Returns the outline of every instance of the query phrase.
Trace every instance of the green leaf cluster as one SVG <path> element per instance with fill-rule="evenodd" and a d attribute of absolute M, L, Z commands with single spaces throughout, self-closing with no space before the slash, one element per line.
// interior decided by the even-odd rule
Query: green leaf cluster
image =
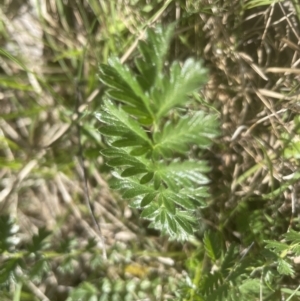
<path fill-rule="evenodd" d="M 189 286 L 183 287 L 183 291 L 184 301 L 199 300 L 230 300 L 234 301 L 243 300 L 255 300 L 259 295 L 262 300 L 277 300 L 278 292 L 296 295 L 299 288 L 292 290 L 281 288 L 278 291 L 278 284 L 285 277 L 289 276 L 296 279 L 298 271 L 294 260 L 300 256 L 300 235 L 297 231 L 290 229 L 283 237 L 282 241 L 268 240 L 265 241 L 265 252 L 261 252 L 254 257 L 250 249 L 256 247 L 254 242 L 246 249 L 242 251 L 237 245 L 231 244 L 226 247 L 221 233 L 209 231 L 204 234 L 203 245 L 187 262 L 187 267 L 192 278 L 188 280 Z"/>
<path fill-rule="evenodd" d="M 7 216 L 0 216 L 0 223 L 1 227 L 0 236 L 0 250 L 1 254 L 0 258 L 1 262 L 0 269 L 0 290 L 8 291 L 8 288 L 18 283 L 22 283 L 26 286 L 30 280 L 37 284 L 43 283 L 44 279 L 50 272 L 52 268 L 51 264 L 54 258 L 59 264 L 59 268 L 60 274 L 68 276 L 73 273 L 79 258 L 85 254 L 92 254 L 96 258 L 91 257 L 90 266 L 96 270 L 96 265 L 99 265 L 99 250 L 93 240 L 89 240 L 88 244 L 82 247 L 77 244 L 78 239 L 69 237 L 58 244 L 53 231 L 49 231 L 44 227 L 38 228 L 37 233 L 33 235 L 29 241 L 23 242 L 22 249 L 18 250 L 17 246 L 19 239 L 18 227 L 12 217 Z M 55 238 L 56 244 L 53 243 Z"/>
<path fill-rule="evenodd" d="M 150 293 L 151 293 L 156 300 L 160 298 L 161 294 L 159 290 L 159 285 L 162 280 L 158 278 L 156 278 L 151 281 L 148 279 L 117 279 L 112 280 L 105 276 L 101 281 L 98 280 L 93 283 L 89 282 L 85 282 L 81 283 L 78 287 L 71 291 L 69 296 L 66 301 L 89 300 L 89 301 L 98 300 L 102 301 L 119 300 L 133 301 L 138 299 L 139 300 L 145 300 Z M 163 280 L 167 288 L 171 291 L 172 284 L 170 279 Z M 165 300 L 171 300 L 169 296 L 169 298 Z"/>
<path fill-rule="evenodd" d="M 276 241 L 266 240 L 266 248 L 270 250 L 276 256 L 274 262 L 276 262 L 277 270 L 280 275 L 286 275 L 293 276 L 295 272 L 293 267 L 292 262 L 293 257 L 300 257 L 300 234 L 291 229 L 283 236 L 285 240 L 281 241 Z"/>
<path fill-rule="evenodd" d="M 272 281 L 274 275 L 261 257 L 251 258 L 247 253 L 241 254 L 237 245 L 231 243 L 227 248 L 224 242 L 224 238 L 221 233 L 209 231 L 205 233 L 203 240 L 203 247 L 201 246 L 195 256 L 188 261 L 188 267 L 189 273 L 193 278 L 189 280 L 190 286 L 183 290 L 184 301 L 201 300 L 237 301 L 242 300 L 256 300 L 257 296 L 261 295 L 264 301 L 273 294 L 272 288 Z M 261 277 L 257 277 L 256 270 L 257 274 L 262 273 Z M 265 268 L 261 269 L 262 265 Z"/>
<path fill-rule="evenodd" d="M 213 265 L 210 273 L 203 274 L 202 279 L 201 277 L 198 290 L 198 294 L 207 300 L 244 300 L 244 296 L 236 285 L 238 283 L 243 283 L 240 275 L 244 274 L 248 265 L 247 261 L 241 261 L 237 251 L 237 247 L 233 244 L 223 253 L 222 238 L 216 233 L 209 232 L 204 235 L 204 245 L 206 254 Z"/>
<path fill-rule="evenodd" d="M 205 174 L 210 170 L 206 162 L 197 158 L 192 159 L 190 153 L 192 148 L 200 150 L 208 148 L 211 144 L 212 139 L 218 135 L 218 127 L 217 116 L 201 111 L 194 111 L 188 109 L 193 100 L 189 95 L 206 82 L 206 72 L 201 63 L 193 59 L 189 59 L 182 63 L 176 61 L 170 64 L 166 58 L 174 26 L 170 26 L 166 28 L 159 27 L 154 30 L 147 30 L 147 41 L 140 41 L 138 47 L 139 53 L 132 68 L 122 64 L 118 58 L 110 58 L 107 65 L 100 65 L 99 79 L 107 88 L 104 104 L 101 111 L 95 114 L 101 124 L 99 131 L 106 138 L 107 148 L 100 153 L 107 158 L 107 164 L 114 169 L 113 175 L 115 179 L 112 188 L 119 190 L 124 199 L 131 199 L 131 205 L 142 210 L 141 217 L 151 220 L 151 227 L 158 229 L 173 238 L 186 239 L 195 231 L 193 225 L 195 221 L 194 212 L 197 207 L 205 206 L 205 199 L 209 196 L 206 185 L 209 181 Z"/>

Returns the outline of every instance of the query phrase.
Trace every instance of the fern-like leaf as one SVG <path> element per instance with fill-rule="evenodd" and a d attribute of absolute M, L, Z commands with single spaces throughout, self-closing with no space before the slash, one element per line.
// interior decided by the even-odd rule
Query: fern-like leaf
<path fill-rule="evenodd" d="M 207 73 L 201 64 L 202 63 L 197 62 L 192 59 L 188 59 L 181 68 L 178 62 L 173 63 L 170 69 L 170 78 L 165 77 L 163 82 L 164 88 L 164 93 L 161 95 L 155 95 L 154 100 L 158 108 L 156 115 L 158 119 L 168 114 L 171 109 L 179 105 L 184 105 L 187 101 L 187 94 L 192 92 L 202 84 L 206 83 L 207 77 L 206 78 Z"/>
<path fill-rule="evenodd" d="M 124 114 L 126 113 L 120 108 L 118 110 L 114 104 L 109 101 L 106 101 L 105 106 L 105 107 L 109 113 L 110 114 L 126 127 L 134 134 L 139 137 L 146 142 L 150 144 L 151 144 L 151 142 L 143 129 L 141 129 L 140 125 L 131 118 L 128 117 L 128 114 Z"/>
<path fill-rule="evenodd" d="M 211 143 L 211 139 L 217 135 L 216 124 L 216 116 L 207 115 L 206 116 L 204 112 L 200 111 L 191 116 L 186 116 L 180 119 L 178 123 L 174 125 L 174 123 L 170 121 L 165 125 L 162 132 L 156 132 L 154 135 L 154 141 L 155 143 L 154 150 L 165 157 L 172 157 L 174 154 L 174 152 L 182 153 L 186 153 L 188 150 L 190 145 L 196 145 L 201 148 L 207 148 Z"/>
<path fill-rule="evenodd" d="M 211 143 L 211 139 L 217 135 L 217 126 L 216 117 L 200 111 L 190 115 L 179 115 L 178 106 L 184 106 L 189 99 L 189 94 L 197 89 L 206 79 L 206 70 L 202 68 L 201 63 L 189 59 L 182 66 L 178 61 L 171 64 L 170 71 L 166 72 L 166 56 L 174 25 L 164 29 L 158 27 L 156 31 L 148 30 L 148 41 L 140 41 L 138 48 L 141 54 L 135 61 L 137 72 L 133 72 L 129 67 L 125 66 L 116 58 L 111 58 L 107 65 L 100 65 L 100 79 L 108 88 L 102 110 L 95 115 L 101 123 L 100 132 L 106 139 L 108 148 L 102 151 L 102 155 L 106 157 L 108 165 L 114 169 L 114 178 L 111 187 L 119 191 L 124 199 L 128 199 L 133 207 L 142 209 L 141 217 L 151 220 L 150 226 L 173 238 L 186 239 L 195 232 L 195 220 L 194 213 L 197 206 L 205 206 L 205 200 L 208 196 L 207 188 L 203 186 L 209 182 L 205 174 L 210 170 L 206 162 L 191 160 L 184 156 L 192 145 L 196 145 L 201 148 L 207 148 Z M 119 104 L 115 103 L 111 100 L 117 100 Z"/>
<path fill-rule="evenodd" d="M 213 261 L 211 262 L 215 262 L 220 258 L 221 254 L 222 247 L 221 244 L 221 240 L 220 236 L 216 233 L 210 232 L 206 232 L 204 236 L 204 237 L 203 241 L 207 256 Z"/>
<path fill-rule="evenodd" d="M 175 191 L 178 190 L 178 191 L 182 188 L 192 187 L 195 185 L 203 185 L 209 182 L 208 178 L 203 174 L 210 170 L 210 169 L 205 162 L 201 161 L 189 161 L 181 162 L 177 160 L 172 162 L 168 165 L 163 165 L 157 164 L 155 172 L 156 171 L 165 182 L 169 186 Z"/>

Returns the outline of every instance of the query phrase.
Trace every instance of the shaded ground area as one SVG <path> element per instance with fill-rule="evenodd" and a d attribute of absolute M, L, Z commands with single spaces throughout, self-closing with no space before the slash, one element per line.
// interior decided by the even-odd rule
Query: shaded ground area
<path fill-rule="evenodd" d="M 299 80 L 300 46 L 299 7 L 290 0 L 263 6 L 255 5 L 254 1 L 224 1 L 220 3 L 209 1 L 49 1 L 36 4 L 26 1 L 5 1 L 0 8 L 1 29 L 0 51 L 0 211 L 2 216 L 11 215 L 19 229 L 16 240 L 12 240 L 9 247 L 18 252 L 12 258 L 24 258 L 18 273 L 25 277 L 25 292 L 20 300 L 64 300 L 72 288 L 82 285 L 82 291 L 92 294 L 96 286 L 108 300 L 138 300 L 146 297 L 150 300 L 168 300 L 176 297 L 176 289 L 186 278 L 188 267 L 187 258 L 195 256 L 206 229 L 217 229 L 224 238 L 225 244 L 238 243 L 241 253 L 254 243 L 253 252 L 260 252 L 265 239 L 277 239 L 290 228 L 298 231 L 299 163 Z M 92 113 L 99 109 L 104 91 L 97 78 L 98 64 L 106 62 L 109 55 L 117 55 L 130 64 L 136 53 L 136 42 L 143 37 L 144 29 L 158 22 L 165 24 L 178 21 L 169 58 L 181 60 L 191 56 L 201 59 L 210 71 L 208 83 L 201 93 L 199 108 L 218 111 L 220 115 L 221 135 L 211 150 L 206 151 L 203 155 L 211 164 L 211 197 L 208 201 L 208 207 L 199 213 L 198 241 L 182 244 L 169 241 L 154 231 L 147 229 L 147 223 L 116 194 L 108 188 L 110 171 L 98 153 L 104 146 L 97 129 L 98 125 Z M 1 280 L 1 300 L 10 300 L 9 289 L 18 288 L 18 282 Z M 35 260 L 24 253 L 35 245 L 45 251 Z M 295 277 L 281 280 L 284 285 L 298 285 Z M 2 229 L 12 229 L 9 220 L 3 219 Z M 9 279 L 10 275 L 8 267 L 0 276 Z M 108 260 L 103 262 L 103 239 Z M 80 300 L 80 292 L 76 293 L 70 300 Z M 93 288 L 87 281 L 95 282 L 97 278 L 97 284 Z"/>

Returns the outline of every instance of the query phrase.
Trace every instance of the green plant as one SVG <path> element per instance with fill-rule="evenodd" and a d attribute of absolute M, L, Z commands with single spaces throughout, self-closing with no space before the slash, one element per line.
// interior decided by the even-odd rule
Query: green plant
<path fill-rule="evenodd" d="M 122 65 L 118 58 L 109 58 L 109 65 L 100 65 L 100 81 L 108 87 L 102 110 L 95 115 L 102 124 L 99 130 L 106 138 L 107 148 L 100 153 L 107 158 L 107 164 L 114 168 L 114 180 L 112 187 L 121 192 L 124 199 L 131 199 L 131 206 L 142 209 L 141 217 L 151 221 L 151 227 L 158 229 L 174 238 L 185 239 L 194 232 L 195 208 L 205 206 L 205 199 L 209 196 L 206 185 L 209 181 L 205 174 L 210 169 L 206 162 L 198 158 L 198 152 L 211 146 L 211 141 L 218 133 L 218 125 L 217 116 L 193 108 L 195 101 L 188 95 L 206 82 L 206 72 L 201 63 L 191 59 L 186 60 L 182 65 L 176 61 L 171 64 L 166 63 L 166 56 L 173 31 L 173 26 L 166 28 L 159 27 L 155 30 L 147 30 L 148 41 L 139 41 L 138 49 L 140 54 L 134 62 L 135 73 L 127 66 Z"/>
<path fill-rule="evenodd" d="M 18 227 L 15 220 L 8 216 L 0 216 L 0 225 L 1 229 L 0 234 L 0 260 L 1 264 L 0 271 L 0 297 L 3 301 L 6 296 L 10 301 L 13 293 L 13 300 L 39 300 L 41 299 L 48 300 L 44 293 L 38 290 L 37 285 L 44 282 L 49 273 L 53 267 L 55 261 L 59 262 L 59 266 L 60 274 L 69 277 L 74 270 L 74 262 L 78 262 L 83 254 L 91 254 L 90 269 L 92 270 L 96 268 L 100 265 L 99 258 L 100 258 L 99 249 L 95 247 L 97 245 L 92 239 L 83 247 L 78 246 L 76 238 L 69 238 L 58 243 L 53 232 L 43 228 L 39 228 L 37 234 L 33 235 L 28 242 L 23 242 L 22 249 L 18 246 L 20 239 L 20 235 Z"/>
<path fill-rule="evenodd" d="M 228 301 L 253 300 L 279 300 L 279 298 L 288 298 L 286 300 L 299 300 L 292 297 L 300 295 L 299 290 L 300 286 L 294 286 L 290 289 L 280 285 L 282 280 L 287 276 L 294 277 L 297 272 L 293 263 L 297 261 L 300 253 L 299 248 L 300 236 L 298 232 L 291 230 L 283 235 L 284 241 L 267 240 L 265 249 L 261 249 L 259 253 L 252 252 L 256 247 L 253 243 L 240 254 L 238 245 L 232 243 L 227 249 L 224 245 L 223 237 L 219 233 L 209 231 L 204 235 L 203 244 L 191 257 L 186 260 L 186 265 L 188 272 L 188 276 L 186 281 L 182 286 L 181 293 L 183 301 L 224 300 Z"/>

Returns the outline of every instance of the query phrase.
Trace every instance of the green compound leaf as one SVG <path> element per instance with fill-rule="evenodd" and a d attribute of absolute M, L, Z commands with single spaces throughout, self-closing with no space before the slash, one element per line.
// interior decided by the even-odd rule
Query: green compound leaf
<path fill-rule="evenodd" d="M 154 173 L 153 172 L 149 172 L 143 176 L 140 181 L 140 184 L 146 184 L 150 182 L 153 178 L 154 177 Z"/>
<path fill-rule="evenodd" d="M 227 276 L 230 272 L 230 271 L 234 266 L 236 263 L 237 253 L 237 249 L 235 245 L 233 244 L 231 244 L 228 249 L 226 253 L 223 261 L 221 267 L 221 271 L 223 275 Z"/>
<path fill-rule="evenodd" d="M 167 199 L 171 202 L 180 206 L 187 210 L 194 209 L 195 207 L 192 201 L 190 200 L 184 195 L 180 193 L 175 193 L 171 191 L 167 190 L 168 191 L 164 192 L 164 197 Z"/>
<path fill-rule="evenodd" d="M 207 79 L 207 72 L 202 66 L 200 62 L 197 62 L 192 59 L 188 59 L 184 64 L 182 69 L 177 61 L 173 63 L 170 69 L 170 78 L 165 77 L 163 81 L 164 91 L 160 97 L 155 97 L 154 100 L 159 106 L 156 116 L 160 118 L 166 115 L 173 108 L 179 105 L 182 105 L 187 102 L 187 94 L 192 92 L 196 89 L 199 88 L 200 84 L 204 84 Z"/>
<path fill-rule="evenodd" d="M 131 177 L 131 176 L 147 172 L 147 170 L 143 168 L 130 167 L 130 168 L 125 169 L 121 174 L 122 177 Z"/>
<path fill-rule="evenodd" d="M 141 157 L 134 157 L 129 154 L 124 150 L 120 149 L 112 148 L 110 149 L 105 149 L 101 151 L 101 154 L 107 157 L 107 163 L 109 166 L 116 167 L 131 168 L 131 167 L 136 169 L 137 170 L 143 170 L 146 174 L 147 170 L 146 166 L 149 162 Z M 130 169 L 130 171 L 133 171 L 135 169 Z M 133 175 L 135 174 L 130 174 Z"/>
<path fill-rule="evenodd" d="M 156 31 L 150 30 L 147 31 L 147 41 L 140 41 L 138 47 L 142 57 L 141 59 L 136 59 L 136 65 L 143 78 L 147 85 L 145 87 L 147 92 L 154 87 L 161 87 L 161 76 L 165 62 L 165 58 L 168 51 L 170 42 L 174 31 L 175 25 L 172 25 L 165 28 L 161 26 L 157 26 Z"/>
<path fill-rule="evenodd" d="M 144 155 L 149 152 L 149 147 L 138 147 L 134 149 L 130 152 L 130 155 L 135 156 L 140 156 Z"/>
<path fill-rule="evenodd" d="M 126 191 L 123 195 L 124 198 L 133 198 L 137 196 L 145 194 L 150 192 L 152 190 L 150 190 L 146 187 L 140 186 L 142 187 L 136 187 L 126 190 Z"/>
<path fill-rule="evenodd" d="M 296 256 L 300 256 L 300 245 L 298 244 L 294 245 L 291 247 L 291 249 L 295 254 Z"/>
<path fill-rule="evenodd" d="M 158 190 L 161 184 L 161 178 L 159 174 L 160 173 L 155 173 L 154 176 L 154 189 L 157 190 Z"/>
<path fill-rule="evenodd" d="M 111 188 L 116 189 L 114 190 L 119 190 L 123 193 L 124 193 L 129 190 L 132 190 L 136 189 L 138 191 L 145 191 L 145 195 L 147 193 L 155 192 L 154 191 L 153 187 L 144 185 L 141 185 L 138 178 L 134 176 L 132 177 L 122 177 L 119 173 L 115 172 L 113 172 L 114 180 L 111 184 Z"/>
<path fill-rule="evenodd" d="M 127 138 L 126 139 L 122 139 L 114 141 L 111 145 L 114 147 L 124 147 L 139 146 L 141 145 L 141 141 L 138 139 L 134 139 L 137 137 L 133 136 L 127 136 Z"/>
<path fill-rule="evenodd" d="M 152 144 L 145 132 L 140 126 L 134 119 L 129 117 L 121 108 L 117 108 L 112 102 L 107 100 L 105 103 L 104 109 L 109 116 L 111 117 L 110 124 L 110 125 L 114 125 L 117 127 L 121 126 L 126 128 L 132 135 L 136 137 L 150 145 Z M 100 120 L 101 122 L 101 118 L 100 116 Z"/>
<path fill-rule="evenodd" d="M 159 219 L 159 220 L 162 226 L 162 229 L 167 229 L 168 227 L 168 223 L 166 222 L 167 218 L 167 214 L 165 210 L 163 210 L 160 212 Z"/>
<path fill-rule="evenodd" d="M 166 195 L 164 194 L 162 195 L 161 195 L 163 202 L 163 204 L 166 210 L 170 215 L 174 215 L 176 214 L 176 210 L 175 205 L 171 198 L 166 197 Z"/>
<path fill-rule="evenodd" d="M 123 155 L 127 155 L 126 151 L 125 151 L 121 149 L 110 147 L 111 148 L 107 148 L 100 151 L 101 154 L 106 157 L 111 158 L 118 157 L 122 157 Z"/>
<path fill-rule="evenodd" d="M 175 219 L 178 225 L 183 229 L 185 233 L 192 235 L 193 235 L 193 231 L 194 232 L 192 227 L 189 221 L 181 217 L 177 216 L 176 215 Z"/>
<path fill-rule="evenodd" d="M 178 231 L 176 223 L 173 216 L 171 216 L 167 214 L 167 219 L 168 231 L 171 236 L 177 235 L 178 233 Z"/>
<path fill-rule="evenodd" d="M 289 245 L 288 244 L 275 241 L 265 240 L 266 244 L 267 243 L 265 247 L 268 249 L 272 250 L 276 253 L 281 253 L 281 252 L 289 249 Z"/>
<path fill-rule="evenodd" d="M 278 259 L 278 264 L 277 269 L 279 273 L 279 274 L 284 275 L 294 276 L 292 275 L 295 273 L 293 269 L 291 264 L 285 260 L 281 258 Z"/>
<path fill-rule="evenodd" d="M 142 101 L 137 105 L 139 106 L 143 105 L 144 109 L 151 114 L 152 114 L 149 104 L 149 100 L 147 96 L 146 96 L 135 75 L 133 75 L 128 67 L 122 64 L 118 58 L 113 57 L 108 60 L 109 65 L 111 66 L 118 75 L 119 78 L 125 83 L 126 83 L 129 88 L 134 94 L 137 97 Z"/>
<path fill-rule="evenodd" d="M 143 112 L 140 108 L 129 106 L 125 106 L 125 105 L 122 107 L 125 112 L 138 118 L 149 118 L 152 116 L 149 116 L 144 110 Z M 151 118 L 151 122 L 153 121 Z"/>
<path fill-rule="evenodd" d="M 287 232 L 284 236 L 286 240 L 287 241 L 295 243 L 300 243 L 300 233 L 295 231 L 295 230 L 290 229 L 289 232 Z"/>
<path fill-rule="evenodd" d="M 128 105 L 127 108 L 132 108 L 133 110 L 134 111 L 130 113 L 134 115 L 133 112 L 138 112 L 143 116 L 147 116 L 147 112 L 138 109 L 136 108 L 141 107 L 140 105 L 141 101 L 138 99 L 137 99 L 135 95 L 130 92 L 124 93 L 124 91 L 114 90 L 108 90 L 106 94 L 109 98 L 110 99 L 112 99 L 123 102 L 124 104 Z"/>
<path fill-rule="evenodd" d="M 52 232 L 48 230 L 44 227 L 38 229 L 38 234 L 34 235 L 32 238 L 32 244 L 31 244 L 27 247 L 30 252 L 36 252 L 41 250 L 46 247 L 47 243 L 46 245 L 45 239 L 49 236 L 50 236 Z"/>
<path fill-rule="evenodd" d="M 127 134 L 128 132 L 126 128 L 124 127 L 118 126 L 120 127 L 112 126 L 102 126 L 102 127 L 98 129 L 101 134 L 107 136 L 112 136 L 121 137 Z"/>
<path fill-rule="evenodd" d="M 206 252 L 207 256 L 213 261 L 211 262 L 215 262 L 220 258 L 221 254 L 222 247 L 221 240 L 221 236 L 216 233 L 214 233 L 209 231 L 205 233 L 203 241 Z"/>
<path fill-rule="evenodd" d="M 142 211 L 141 216 L 142 218 L 146 218 L 150 219 L 154 218 L 152 217 L 157 215 L 158 214 L 154 214 L 158 212 L 158 210 L 157 206 L 155 206 L 151 204 L 152 205 L 150 205 Z"/>
<path fill-rule="evenodd" d="M 0 274 L 0 285 L 6 285 L 11 277 L 14 277 L 14 275 L 18 270 L 19 267 L 23 265 L 24 265 L 23 258 L 8 258 L 7 260 L 3 261 L 2 265 L 1 263 Z"/>
<path fill-rule="evenodd" d="M 169 63 L 166 56 L 175 25 L 164 28 L 159 26 L 156 30 L 148 29 L 147 34 L 147 40 L 139 42 L 138 47 L 140 54 L 134 61 L 136 69 L 123 65 L 118 58 L 110 58 L 108 65 L 100 65 L 100 79 L 108 88 L 101 111 L 95 114 L 101 124 L 99 131 L 104 137 L 108 148 L 101 151 L 108 165 L 114 169 L 111 185 L 113 189 L 119 190 L 124 199 L 130 199 L 130 203 L 134 208 L 143 209 L 141 217 L 151 221 L 150 226 L 161 231 L 174 239 L 184 240 L 189 238 L 195 230 L 195 208 L 205 206 L 205 199 L 209 196 L 208 189 L 203 186 L 210 182 L 206 174 L 210 169 L 205 161 L 189 159 L 189 150 L 193 145 L 203 149 L 211 146 L 211 139 L 217 136 L 218 123 L 216 117 L 201 111 L 184 113 L 184 109 L 180 108 L 193 101 L 193 94 L 206 80 L 206 71 L 199 62 L 189 59 L 182 64 L 178 62 Z M 118 101 L 117 105 L 111 100 Z"/>
<path fill-rule="evenodd" d="M 141 207 L 144 207 L 148 205 L 154 200 L 158 193 L 156 192 L 152 192 L 148 194 L 142 199 L 141 203 Z"/>
<path fill-rule="evenodd" d="M 170 120 L 165 126 L 162 132 L 159 132 L 154 135 L 154 141 L 155 143 L 154 150 L 163 156 L 168 157 L 172 154 L 173 155 L 175 151 L 179 153 L 184 153 L 188 150 L 190 145 L 196 145 L 201 148 L 206 148 L 210 146 L 212 138 L 216 137 L 218 133 L 216 129 L 216 116 L 210 115 L 205 115 L 205 112 L 200 111 L 196 113 L 191 117 L 189 116 L 182 117 L 177 124 L 174 125 Z"/>
<path fill-rule="evenodd" d="M 178 160 L 172 162 L 168 165 L 157 164 L 154 168 L 156 169 L 157 174 L 159 174 L 162 180 L 170 187 L 175 191 L 185 187 L 192 187 L 195 185 L 199 186 L 200 185 L 207 184 L 209 181 L 207 177 L 202 173 L 210 171 L 210 169 L 205 162 L 201 161 L 191 161 L 179 162 Z"/>
<path fill-rule="evenodd" d="M 116 158 L 110 159 L 108 165 L 113 167 L 122 166 L 135 166 L 137 168 L 145 168 L 144 164 L 139 162 L 135 160 L 132 160 L 132 158 L 123 157 L 120 157 Z"/>
<path fill-rule="evenodd" d="M 186 198 L 188 198 L 194 202 L 195 206 L 197 205 L 202 207 L 206 207 L 207 205 L 205 201 L 206 198 L 209 197 L 208 188 L 206 187 L 201 187 L 193 189 L 191 188 L 184 188 L 180 190 L 180 195 L 182 195 Z"/>
<path fill-rule="evenodd" d="M 114 99 L 116 99 L 126 104 L 139 107 L 143 106 L 143 103 L 139 96 L 132 89 L 128 83 L 124 80 L 113 66 L 101 64 L 100 67 L 100 71 L 99 78 L 102 83 L 111 88 L 112 89 L 107 91 L 107 95 Z M 125 95 L 125 97 L 121 97 L 121 95 Z"/>

